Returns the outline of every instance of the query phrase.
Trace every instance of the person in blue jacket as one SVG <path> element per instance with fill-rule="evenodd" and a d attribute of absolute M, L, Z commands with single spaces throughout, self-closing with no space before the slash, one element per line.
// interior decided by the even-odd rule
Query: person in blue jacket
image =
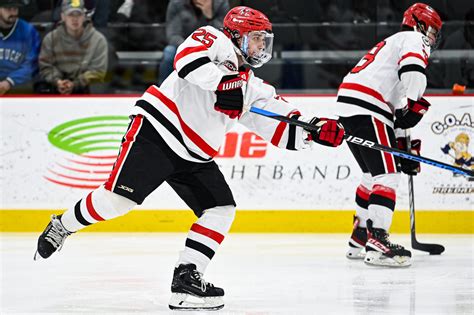
<path fill-rule="evenodd" d="M 19 18 L 19 8 L 24 5 L 24 1 L 20 0 L 0 0 L 0 95 L 4 95 L 14 87 L 31 81 L 38 70 L 38 58 L 41 40 L 39 34 L 33 26 L 25 21 Z"/>

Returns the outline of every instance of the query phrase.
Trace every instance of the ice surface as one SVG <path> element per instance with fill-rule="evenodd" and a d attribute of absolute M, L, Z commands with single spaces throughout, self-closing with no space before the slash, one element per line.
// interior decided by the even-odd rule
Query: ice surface
<path fill-rule="evenodd" d="M 229 234 L 205 274 L 205 279 L 226 290 L 225 308 L 217 314 L 436 314 L 473 314 L 474 287 L 473 270 L 473 239 L 471 235 L 419 235 L 420 242 L 438 242 L 446 246 L 446 252 L 439 256 L 432 256 L 415 250 L 413 266 L 405 269 L 390 269 L 365 266 L 362 261 L 350 261 L 344 257 L 348 235 L 334 234 Z M 138 314 L 178 314 L 168 309 L 172 272 L 179 252 L 184 246 L 186 234 L 99 234 L 79 232 L 68 238 L 62 251 L 47 260 L 32 261 L 38 234 L 0 234 L 0 277 L 0 314 Z M 409 241 L 408 235 L 394 235 L 390 238 L 408 247 Z"/>

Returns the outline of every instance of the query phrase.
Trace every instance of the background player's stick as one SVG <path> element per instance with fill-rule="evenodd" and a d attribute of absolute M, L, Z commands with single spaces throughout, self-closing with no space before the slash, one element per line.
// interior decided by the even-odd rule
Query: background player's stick
<path fill-rule="evenodd" d="M 410 222 L 411 246 L 413 249 L 427 252 L 431 255 L 440 255 L 445 250 L 444 246 L 437 244 L 421 243 L 417 241 L 416 237 L 415 214 L 414 188 L 413 176 L 409 174 L 408 178 L 409 200 Z M 411 139 L 410 134 L 408 129 L 406 132 L 407 147 L 409 151 L 411 148 Z"/>
<path fill-rule="evenodd" d="M 348 142 L 376 150 L 387 152 L 395 156 L 407 159 L 412 160 L 444 169 L 449 170 L 455 173 L 470 177 L 474 177 L 474 170 L 465 169 L 451 165 L 425 157 L 412 154 L 408 152 L 382 145 L 374 142 L 350 135 L 346 134 L 343 138 Z M 291 124 L 302 127 L 308 130 L 318 130 L 315 126 L 306 122 L 301 121 L 262 109 L 252 106 L 249 110 L 250 112 L 270 118 Z"/>

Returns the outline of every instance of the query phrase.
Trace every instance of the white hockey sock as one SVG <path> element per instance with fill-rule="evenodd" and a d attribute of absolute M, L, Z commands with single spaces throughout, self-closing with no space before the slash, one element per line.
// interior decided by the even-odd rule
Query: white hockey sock
<path fill-rule="evenodd" d="M 362 185 L 359 185 L 356 191 L 356 215 L 359 219 L 360 220 L 359 227 L 366 228 L 366 222 L 369 217 L 368 205 L 369 203 L 370 189 L 366 188 L 366 186 Z"/>
<path fill-rule="evenodd" d="M 89 193 L 85 198 L 78 201 L 74 207 L 68 209 L 61 217 L 61 222 L 66 229 L 71 232 L 75 232 L 89 225 L 102 221 L 111 219 L 125 214 L 131 210 L 136 204 L 136 203 L 126 198 L 107 190 L 102 186 Z"/>
<path fill-rule="evenodd" d="M 385 231 L 389 231 L 392 221 L 393 213 L 395 206 L 396 194 L 394 189 L 385 186 L 379 185 L 374 185 L 371 194 L 369 198 L 369 208 L 368 206 L 369 218 L 372 220 L 374 228 L 381 228 L 385 230 Z"/>
<path fill-rule="evenodd" d="M 185 249 L 181 252 L 176 266 L 183 264 L 195 264 L 199 273 L 204 273 L 210 261 L 227 234 L 231 226 L 235 216 L 235 208 L 232 204 L 228 206 L 221 206 L 205 210 L 202 215 L 192 226 L 189 232 L 186 240 Z"/>

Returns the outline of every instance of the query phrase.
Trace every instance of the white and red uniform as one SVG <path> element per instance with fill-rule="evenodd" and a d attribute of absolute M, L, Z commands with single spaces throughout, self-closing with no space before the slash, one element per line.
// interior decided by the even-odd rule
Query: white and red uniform
<path fill-rule="evenodd" d="M 401 108 L 407 104 L 402 100 L 406 97 L 415 100 L 421 99 L 427 84 L 425 73 L 425 69 L 428 64 L 428 59 L 430 55 L 430 49 L 427 38 L 421 33 L 410 31 L 403 31 L 395 34 L 378 43 L 372 50 L 367 53 L 350 73 L 345 76 L 338 92 L 338 116 L 345 117 L 359 115 L 372 115 L 388 125 L 393 127 L 393 120 L 395 109 Z"/>
<path fill-rule="evenodd" d="M 238 61 L 234 46 L 229 38 L 225 34 L 211 26 L 207 26 L 199 29 L 186 39 L 178 48 L 174 62 L 175 70 L 163 83 L 160 87 L 152 86 L 140 98 L 150 105 L 135 106 L 131 114 L 141 114 L 149 120 L 171 149 L 183 159 L 195 162 L 203 162 L 211 160 L 217 153 L 224 140 L 225 135 L 234 125 L 237 121 L 213 109 L 216 98 L 215 91 L 223 76 L 238 72 Z M 300 149 L 305 148 L 309 145 L 304 141 L 308 133 L 301 128 L 297 127 L 289 140 L 290 128 L 287 124 L 249 113 L 243 113 L 238 121 L 276 146 L 291 149 Z M 255 76 L 251 70 L 241 74 L 245 76 L 244 95 L 244 105 L 260 107 L 284 115 L 299 114 L 297 110 L 278 96 L 274 88 Z M 178 137 L 182 137 L 183 142 L 178 141 Z"/>
<path fill-rule="evenodd" d="M 426 88 L 427 81 L 425 71 L 430 53 L 430 48 L 428 40 L 422 33 L 411 31 L 401 31 L 387 38 L 379 43 L 365 55 L 360 61 L 344 78 L 339 88 L 337 96 L 336 112 L 345 128 L 347 133 L 365 139 L 391 147 L 397 147 L 394 128 L 395 110 L 403 108 L 407 104 L 405 98 L 417 101 L 421 98 Z M 400 177 L 400 160 L 388 153 L 359 147 L 353 144 L 348 145 L 364 174 L 361 182 L 356 191 L 356 211 L 363 228 L 367 219 L 372 219 L 375 228 L 382 228 L 387 231 L 390 227 L 395 206 L 397 188 Z"/>

